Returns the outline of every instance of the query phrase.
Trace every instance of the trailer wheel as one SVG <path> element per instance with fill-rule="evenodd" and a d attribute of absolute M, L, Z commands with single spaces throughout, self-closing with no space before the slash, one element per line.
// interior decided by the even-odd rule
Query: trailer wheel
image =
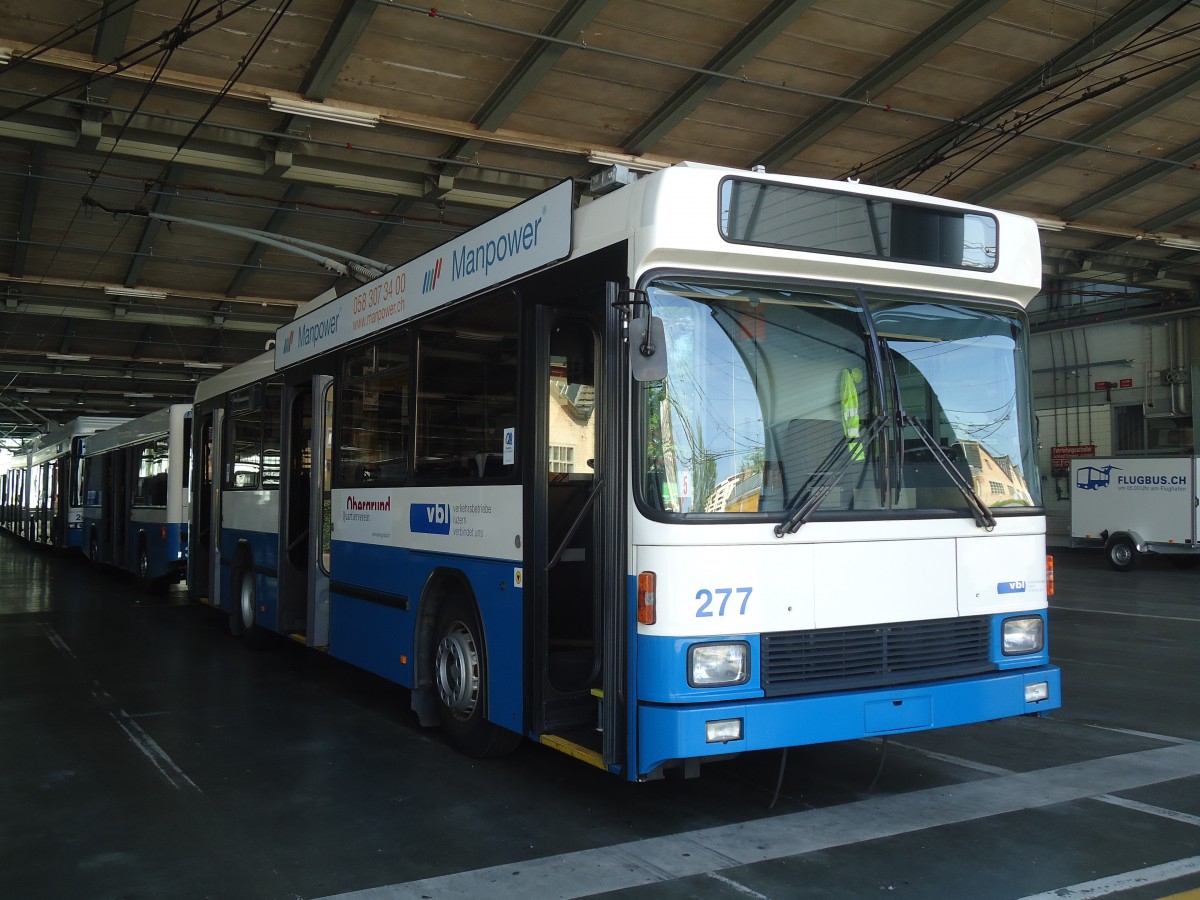
<path fill-rule="evenodd" d="M 462 753 L 476 758 L 502 755 L 512 751 L 520 742 L 521 736 L 497 726 L 487 719 L 487 663 L 480 622 L 473 603 L 461 594 L 455 592 L 444 599 L 438 611 L 435 631 L 436 641 L 433 675 L 441 721 L 449 743 Z"/>
<path fill-rule="evenodd" d="M 1118 536 L 1111 539 L 1106 548 L 1110 565 L 1115 570 L 1125 572 L 1132 570 L 1136 566 L 1138 559 L 1138 552 L 1132 540 L 1124 536 Z"/>

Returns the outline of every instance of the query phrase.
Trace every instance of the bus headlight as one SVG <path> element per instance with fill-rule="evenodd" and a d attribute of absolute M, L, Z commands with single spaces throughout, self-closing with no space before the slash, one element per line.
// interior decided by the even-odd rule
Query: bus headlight
<path fill-rule="evenodd" d="M 689 650 L 689 684 L 693 687 L 726 686 L 746 683 L 749 678 L 749 645 L 745 642 L 731 642 L 729 643 L 709 643 L 692 645 Z"/>
<path fill-rule="evenodd" d="M 1040 652 L 1044 646 L 1044 620 L 1038 615 L 1005 619 L 1002 625 L 1002 652 L 1006 655 L 1020 655 Z"/>

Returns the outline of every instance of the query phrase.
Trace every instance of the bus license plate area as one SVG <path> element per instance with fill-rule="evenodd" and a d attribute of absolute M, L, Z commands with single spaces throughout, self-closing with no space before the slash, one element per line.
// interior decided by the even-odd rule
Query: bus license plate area
<path fill-rule="evenodd" d="M 875 701 L 864 704 L 864 728 L 866 734 L 877 734 L 932 727 L 932 704 L 929 696 L 919 696 L 902 699 Z"/>

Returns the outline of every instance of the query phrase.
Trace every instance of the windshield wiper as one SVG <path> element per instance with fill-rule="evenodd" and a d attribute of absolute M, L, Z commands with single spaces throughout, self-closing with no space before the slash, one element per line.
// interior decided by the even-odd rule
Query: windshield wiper
<path fill-rule="evenodd" d="M 963 495 L 978 527 L 991 531 L 997 523 L 990 509 L 976 493 L 970 483 L 954 465 L 944 450 L 933 437 L 920 419 L 909 414 L 903 407 L 895 364 L 895 357 L 887 340 L 880 339 L 881 349 L 885 351 L 891 371 L 893 390 L 893 402 L 896 413 L 897 432 L 896 439 L 898 458 L 897 462 L 896 497 L 898 498 L 903 487 L 904 453 L 903 427 L 909 426 L 914 429 L 932 457 L 948 475 L 953 484 Z"/>
<path fill-rule="evenodd" d="M 787 534 L 795 533 L 821 504 L 844 473 L 854 458 L 852 443 L 857 444 L 865 455 L 884 429 L 887 417 L 881 413 L 870 421 L 856 438 L 844 437 L 822 461 L 818 471 L 819 477 L 812 489 L 801 494 L 789 509 L 787 517 L 774 527 L 774 534 L 780 538 Z"/>
<path fill-rule="evenodd" d="M 978 527 L 991 531 L 995 528 L 997 522 L 990 509 L 976 493 L 970 483 L 949 458 L 944 449 L 937 443 L 921 421 L 905 412 L 901 411 L 898 418 L 901 427 L 908 425 L 914 429 L 933 458 L 943 469 L 963 495 Z"/>

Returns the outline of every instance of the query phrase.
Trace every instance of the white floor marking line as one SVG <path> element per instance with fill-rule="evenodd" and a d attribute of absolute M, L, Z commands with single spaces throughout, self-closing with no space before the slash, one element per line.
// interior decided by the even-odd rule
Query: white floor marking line
<path fill-rule="evenodd" d="M 1157 615 L 1105 610 L 1057 605 L 1052 608 L 1057 610 L 1124 617 L 1142 618 L 1156 620 L 1196 623 L 1200 623 L 1200 618 Z"/>
<path fill-rule="evenodd" d="M 1109 877 L 1082 883 L 1022 898 L 1022 900 L 1072 900 L 1076 898 L 1091 898 L 1100 897 L 1142 886 L 1152 885 L 1198 872 L 1200 872 L 1200 856 L 1196 856 Z"/>
<path fill-rule="evenodd" d="M 438 900 L 472 900 L 485 895 L 491 900 L 523 900 L 529 896 L 572 898 L 713 872 L 958 823 L 979 820 L 1016 811 L 1045 807 L 1200 775 L 1200 744 L 1188 743 L 981 780 L 689 832 L 537 859 L 514 861 L 492 867 L 342 894 L 340 900 L 403 900 L 434 897 Z"/>
<path fill-rule="evenodd" d="M 739 883 L 729 878 L 714 872 L 705 873 L 708 878 L 719 882 L 727 886 L 741 894 L 760 900 L 770 900 L 770 898 Z"/>
<path fill-rule="evenodd" d="M 1117 727 L 1106 726 L 1090 723 L 1079 723 L 1086 727 L 1139 737 L 1147 738 L 1166 743 L 1182 744 L 1193 743 L 1190 739 Z"/>
<path fill-rule="evenodd" d="M 52 627 L 47 624 L 43 623 L 41 627 L 46 636 L 52 645 L 61 652 L 72 659 L 78 659 L 73 652 L 57 632 Z"/>
<path fill-rule="evenodd" d="M 1094 798 L 1095 800 L 1139 812 L 1145 813 L 1196 826 L 1200 826 L 1200 817 L 1179 811 L 1109 795 L 1101 795 Z"/>
<path fill-rule="evenodd" d="M 188 777 L 162 748 L 141 727 L 124 709 L 109 713 L 114 720 L 125 733 L 131 742 L 158 770 L 173 788 L 179 790 L 186 785 L 198 793 L 202 793 L 197 785 Z"/>
<path fill-rule="evenodd" d="M 143 728 L 122 708 L 108 713 L 122 730 L 134 747 L 148 759 L 173 788 L 179 790 L 186 786 L 203 795 L 199 788 Z M 43 624 L 42 629 L 51 644 L 63 654 L 78 662 L 78 658 L 62 638 L 51 626 Z M 93 679 L 91 693 L 102 704 L 115 705 L 113 698 L 100 684 Z"/>
<path fill-rule="evenodd" d="M 901 748 L 913 752 L 931 759 L 996 776 L 1014 774 L 1012 770 L 956 756 L 945 754 L 897 741 L 892 739 L 891 746 Z"/>

